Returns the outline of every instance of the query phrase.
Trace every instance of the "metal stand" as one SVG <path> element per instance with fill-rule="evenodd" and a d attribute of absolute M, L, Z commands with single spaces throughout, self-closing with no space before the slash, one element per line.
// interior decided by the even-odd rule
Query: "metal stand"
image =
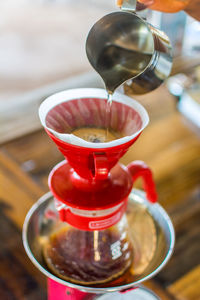
<path fill-rule="evenodd" d="M 160 298 L 155 295 L 152 291 L 146 288 L 141 286 L 141 287 L 135 289 L 130 291 L 128 291 L 125 293 L 115 292 L 117 293 L 109 293 L 96 298 L 96 299 L 101 300 L 139 300 L 161 300 Z"/>

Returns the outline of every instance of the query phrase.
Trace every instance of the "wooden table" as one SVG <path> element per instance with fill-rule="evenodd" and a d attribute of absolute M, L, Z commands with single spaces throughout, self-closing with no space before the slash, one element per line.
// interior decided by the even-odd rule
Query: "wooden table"
<path fill-rule="evenodd" d="M 192 130 L 186 120 L 177 112 L 174 99 L 169 95 L 165 87 L 161 88 L 147 96 L 138 98 L 149 111 L 151 122 L 138 141 L 129 151 L 121 161 L 125 164 L 136 159 L 141 159 L 148 163 L 153 170 L 159 196 L 159 201 L 171 216 L 176 232 L 176 244 L 173 256 L 165 268 L 152 280 L 144 284 L 153 289 L 163 300 L 196 300 L 200 299 L 200 219 L 200 139 Z M 26 213 L 33 203 L 43 194 L 48 191 L 47 180 L 48 173 L 55 164 L 63 159 L 55 146 L 46 135 L 43 129 L 0 146 L 0 151 L 0 237 L 1 242 L 0 253 L 0 300 L 19 300 L 23 299 L 32 300 L 42 300 L 46 298 L 45 278 L 32 264 L 27 257 L 23 248 L 21 238 L 21 229 Z"/>

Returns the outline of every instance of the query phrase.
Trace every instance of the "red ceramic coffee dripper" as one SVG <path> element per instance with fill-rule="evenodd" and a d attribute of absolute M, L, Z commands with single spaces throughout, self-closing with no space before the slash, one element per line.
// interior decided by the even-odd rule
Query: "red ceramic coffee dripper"
<path fill-rule="evenodd" d="M 124 137 L 107 143 L 93 143 L 85 141 L 71 134 L 74 128 L 89 127 L 106 128 L 106 106 L 107 92 L 101 89 L 76 89 L 74 90 L 68 90 L 54 95 L 46 99 L 41 105 L 39 111 L 40 118 L 42 123 L 50 137 L 51 137 L 76 173 L 83 178 L 90 180 L 107 178 L 110 170 L 127 151 L 130 146 L 135 142 L 143 130 L 147 125 L 149 121 L 148 115 L 145 109 L 138 103 L 129 97 L 115 93 L 111 109 L 110 126 L 115 131 L 123 133 Z"/>

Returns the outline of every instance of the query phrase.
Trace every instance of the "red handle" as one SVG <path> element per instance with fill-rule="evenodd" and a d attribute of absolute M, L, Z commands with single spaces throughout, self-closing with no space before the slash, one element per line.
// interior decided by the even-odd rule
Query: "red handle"
<path fill-rule="evenodd" d="M 153 176 L 151 171 L 149 167 L 142 161 L 135 161 L 131 163 L 127 166 L 127 167 L 132 176 L 133 182 L 139 177 L 142 177 L 143 181 L 143 187 L 146 193 L 146 196 L 149 201 L 153 203 L 155 203 L 157 200 L 157 195 L 154 181 L 153 180 Z"/>
<path fill-rule="evenodd" d="M 102 180 L 107 178 L 108 176 L 108 162 L 107 157 L 105 153 L 95 153 L 93 154 L 95 170 L 94 178 L 98 180 Z"/>

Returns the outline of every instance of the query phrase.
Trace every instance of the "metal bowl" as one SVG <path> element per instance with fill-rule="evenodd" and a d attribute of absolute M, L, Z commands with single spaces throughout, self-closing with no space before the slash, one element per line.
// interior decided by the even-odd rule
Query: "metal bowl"
<path fill-rule="evenodd" d="M 129 197 L 129 202 L 127 210 L 127 218 L 130 225 L 130 230 L 133 235 L 133 240 L 136 233 L 138 238 L 142 236 L 140 233 L 140 226 L 136 226 L 136 222 L 137 218 L 132 216 L 138 216 L 138 211 L 143 212 L 146 214 L 153 225 L 155 237 L 152 237 L 154 242 L 153 252 L 151 254 L 151 259 L 148 260 L 148 256 L 146 254 L 147 262 L 144 268 L 140 264 L 137 273 L 127 277 L 126 274 L 117 281 L 108 283 L 104 285 L 92 287 L 79 285 L 65 281 L 57 277 L 49 271 L 43 259 L 42 250 L 43 244 L 58 222 L 60 222 L 54 204 L 54 199 L 51 193 L 47 193 L 36 202 L 27 214 L 23 228 L 23 241 L 26 252 L 33 263 L 41 272 L 49 278 L 63 285 L 83 291 L 96 294 L 101 293 L 113 292 L 125 290 L 139 285 L 144 281 L 149 279 L 156 275 L 167 263 L 173 251 L 175 240 L 175 235 L 173 226 L 169 217 L 163 208 L 158 203 L 152 204 L 147 201 L 144 192 L 133 189 Z M 141 244 L 146 240 L 138 239 L 138 243 Z M 140 222 L 141 226 L 145 222 Z M 145 239 L 149 242 L 151 239 Z M 135 268 L 136 264 L 132 266 Z"/>

